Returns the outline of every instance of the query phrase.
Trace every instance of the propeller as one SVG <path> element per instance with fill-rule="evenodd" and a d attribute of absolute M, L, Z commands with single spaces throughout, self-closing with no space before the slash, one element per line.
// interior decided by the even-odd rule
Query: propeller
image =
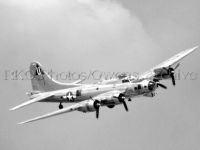
<path fill-rule="evenodd" d="M 160 83 L 157 83 L 157 86 L 164 88 L 162 89 L 166 89 L 168 88 L 164 85 Z"/>
<path fill-rule="evenodd" d="M 166 87 L 165 85 L 160 83 L 159 80 L 155 79 L 152 80 L 156 83 L 157 87 L 160 87 L 164 89 L 167 89 L 167 85 Z M 149 88 L 152 88 L 150 87 L 154 84 L 149 84 Z"/>
<path fill-rule="evenodd" d="M 128 108 L 126 103 L 125 100 L 125 96 L 122 94 L 120 94 L 118 98 L 119 99 L 119 103 L 120 101 L 124 106 L 125 109 L 128 113 Z"/>
<path fill-rule="evenodd" d="M 94 102 L 94 107 L 96 110 L 96 116 L 97 120 L 99 117 L 99 113 L 100 105 L 101 107 L 100 101 L 96 100 Z"/>
<path fill-rule="evenodd" d="M 169 70 L 169 74 L 171 78 L 173 86 L 174 84 L 174 87 L 176 83 L 175 82 L 174 69 L 170 67 Z"/>
<path fill-rule="evenodd" d="M 172 80 L 172 83 L 175 87 L 176 83 L 175 81 L 174 70 L 176 70 L 180 65 L 180 63 L 178 63 L 174 68 L 170 67 L 169 68 L 169 74 Z"/>
<path fill-rule="evenodd" d="M 94 101 L 94 104 L 93 105 L 96 111 L 96 117 L 98 120 L 99 116 L 99 112 L 101 104 L 102 103 L 98 100 L 94 100 L 91 96 L 90 98 Z"/>
<path fill-rule="evenodd" d="M 124 99 L 122 102 L 126 111 L 128 112 L 128 108 L 126 103 Z"/>
<path fill-rule="evenodd" d="M 180 65 L 180 63 L 178 63 L 174 68 L 175 71 Z"/>

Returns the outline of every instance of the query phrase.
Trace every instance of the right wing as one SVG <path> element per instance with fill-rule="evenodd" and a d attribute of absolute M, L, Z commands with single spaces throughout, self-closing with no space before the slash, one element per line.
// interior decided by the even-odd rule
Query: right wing
<path fill-rule="evenodd" d="M 97 83 L 98 84 L 105 84 L 103 85 L 109 84 L 113 84 L 124 83 L 136 80 L 138 78 L 136 77 L 135 76 L 123 73 L 114 78 L 108 79 L 103 80 Z"/>
<path fill-rule="evenodd" d="M 198 46 L 195 47 L 193 47 L 193 48 L 182 51 L 181 52 L 177 54 L 165 61 L 154 67 L 148 71 L 140 75 L 139 78 L 140 79 L 154 78 L 157 74 L 158 73 L 159 73 L 162 68 L 168 68 L 173 66 L 177 64 L 177 67 L 180 60 L 181 60 L 188 55 L 198 48 Z M 177 68 L 176 66 L 175 68 Z"/>

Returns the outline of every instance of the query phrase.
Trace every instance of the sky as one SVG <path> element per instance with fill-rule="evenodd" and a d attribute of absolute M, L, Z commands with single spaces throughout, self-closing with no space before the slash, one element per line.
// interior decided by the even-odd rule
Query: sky
<path fill-rule="evenodd" d="M 158 89 L 157 94 L 154 98 L 136 98 L 128 104 L 129 112 L 127 113 L 122 106 L 117 106 L 113 109 L 105 108 L 100 109 L 100 118 L 96 121 L 94 113 L 84 114 L 80 112 L 75 112 L 21 126 L 15 123 L 58 109 L 58 104 L 38 103 L 11 113 L 8 109 L 29 99 L 24 93 L 31 90 L 30 81 L 26 78 L 13 79 L 13 71 L 23 72 L 19 75 L 24 76 L 24 72 L 28 70 L 30 62 L 36 60 L 40 62 L 46 70 L 52 69 L 56 72 L 83 72 L 87 73 L 97 70 L 101 72 L 142 72 L 163 61 L 182 50 L 199 45 L 200 41 L 200 2 L 196 0 L 167 0 L 154 0 L 148 1 L 138 0 L 44 0 L 0 0 L 0 78 L 0 89 L 1 93 L 0 108 L 0 149 L 9 150 L 22 150 L 27 149 L 31 150 L 54 149 L 80 149 L 84 150 L 93 149 L 104 150 L 133 149 L 146 150 L 152 149 L 175 150 L 179 149 L 184 150 L 189 149 L 198 150 L 200 146 L 200 108 L 199 95 L 200 77 L 199 50 L 189 56 L 183 60 L 180 67 L 177 71 L 181 77 L 174 88 L 169 80 L 162 82 L 168 86 L 168 90 Z M 65 81 L 58 79 L 63 82 L 72 82 L 69 79 Z"/>

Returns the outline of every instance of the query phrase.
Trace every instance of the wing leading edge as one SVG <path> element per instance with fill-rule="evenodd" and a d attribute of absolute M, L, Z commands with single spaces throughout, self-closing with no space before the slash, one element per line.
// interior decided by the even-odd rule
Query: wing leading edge
<path fill-rule="evenodd" d="M 54 111 L 50 113 L 36 117 L 32 119 L 27 120 L 19 123 L 17 124 L 23 124 L 35 121 L 40 120 L 51 117 L 66 113 L 71 112 L 77 110 L 81 105 L 82 107 L 82 102 L 75 104 L 71 106 L 64 108 L 60 110 Z"/>
<path fill-rule="evenodd" d="M 155 71 L 157 69 L 163 68 L 167 68 L 172 66 L 176 64 L 185 57 L 196 50 L 199 47 L 197 46 L 193 47 L 193 48 L 182 51 L 181 52 L 177 54 L 165 61 L 154 67 L 148 71 L 140 75 L 139 78 L 140 79 L 152 78 L 155 74 L 154 70 Z"/>

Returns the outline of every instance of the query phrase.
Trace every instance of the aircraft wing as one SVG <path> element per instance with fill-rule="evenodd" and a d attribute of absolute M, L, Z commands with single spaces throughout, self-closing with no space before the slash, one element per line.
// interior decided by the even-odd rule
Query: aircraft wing
<path fill-rule="evenodd" d="M 35 121 L 40 120 L 51 117 L 66 113 L 68 113 L 74 111 L 78 109 L 84 105 L 85 105 L 86 101 L 82 101 L 84 102 L 77 103 L 68 107 L 64 108 L 60 110 L 54 111 L 50 113 L 40 116 L 36 117 L 32 119 L 27 120 L 19 123 L 17 124 L 23 124 Z"/>
<path fill-rule="evenodd" d="M 124 91 L 115 90 L 113 91 L 111 91 L 100 94 L 94 97 L 93 98 L 93 99 L 101 101 L 104 100 L 108 100 L 108 101 L 113 98 L 117 97 Z"/>
<path fill-rule="evenodd" d="M 41 95 L 40 93 L 38 97 L 37 95 L 37 97 L 23 103 L 10 109 L 11 110 L 15 110 L 23 107 L 34 103 L 37 102 L 41 101 L 54 95 L 53 93 L 41 93 Z"/>
<path fill-rule="evenodd" d="M 193 48 L 182 51 L 181 52 L 177 54 L 165 61 L 154 67 L 148 71 L 140 75 L 139 78 L 140 79 L 153 78 L 156 74 L 156 70 L 164 68 L 168 68 L 173 66 L 177 64 L 178 64 L 178 62 L 191 53 L 199 47 L 197 46 L 195 47 L 193 47 Z"/>
<path fill-rule="evenodd" d="M 78 80 L 77 80 L 71 83 L 72 84 L 79 84 L 84 81 L 84 79 L 80 79 Z"/>
<path fill-rule="evenodd" d="M 46 115 L 39 116 L 32 119 L 27 120 L 19 123 L 17 124 L 23 124 L 35 121 L 44 119 L 56 116 L 62 114 L 67 113 L 78 110 L 81 110 L 81 108 L 86 107 L 87 107 L 88 102 L 92 100 L 93 101 L 104 101 L 102 106 L 105 106 L 109 104 L 107 103 L 105 103 L 105 99 L 108 102 L 114 98 L 118 97 L 121 92 L 119 91 L 109 91 L 111 92 L 107 92 L 99 95 L 95 97 L 90 100 L 86 100 L 72 105 L 68 107 L 64 108 L 60 110 L 54 111 L 50 113 L 44 114 Z"/>

